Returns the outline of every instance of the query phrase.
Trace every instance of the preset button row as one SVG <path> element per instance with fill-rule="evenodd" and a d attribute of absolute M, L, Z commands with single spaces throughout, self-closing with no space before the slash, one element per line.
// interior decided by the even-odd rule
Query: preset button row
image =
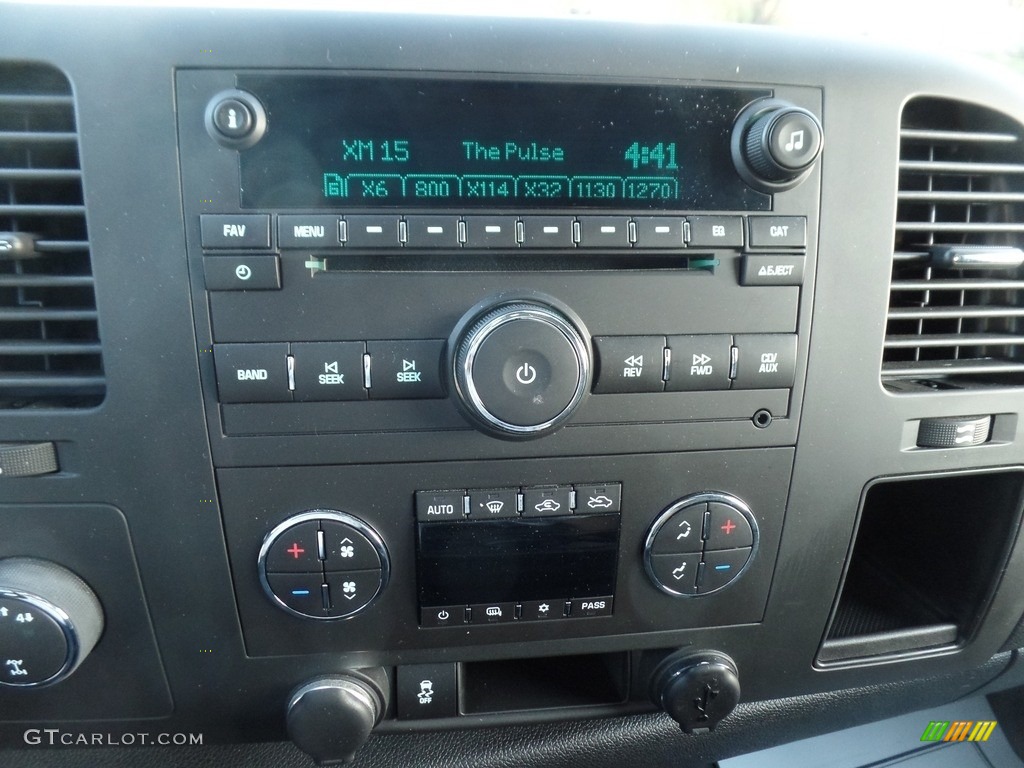
<path fill-rule="evenodd" d="M 417 521 L 421 522 L 498 519 L 520 517 L 543 517 L 576 514 L 616 513 L 621 511 L 621 483 L 597 483 L 593 484 L 555 485 L 520 488 L 506 488 L 428 491 L 417 491 L 415 497 Z"/>
<path fill-rule="evenodd" d="M 400 248 L 445 249 L 472 248 L 648 248 L 652 249 L 707 248 L 773 248 L 800 249 L 806 247 L 806 218 L 797 216 L 663 216 L 453 215 L 409 215 L 393 214 L 339 215 L 324 214 L 282 214 L 276 217 L 279 249 Z M 202 214 L 201 219 L 201 245 L 207 249 L 271 249 L 271 214 Z"/>
<path fill-rule="evenodd" d="M 625 393 L 708 390 L 782 388 L 792 387 L 795 379 L 797 348 L 797 334 L 711 334 L 707 335 L 661 336 L 607 336 L 594 338 L 597 355 L 597 372 L 594 393 Z"/>
<path fill-rule="evenodd" d="M 484 604 L 422 607 L 419 626 L 426 628 L 490 624 L 504 624 L 522 621 L 542 621 L 609 616 L 613 614 L 613 598 L 609 596 L 579 598 L 555 598 L 548 600 L 541 600 Z"/>
<path fill-rule="evenodd" d="M 444 342 L 439 340 L 401 340 L 403 341 L 268 343 L 234 343 L 213 345 L 219 397 L 221 403 L 244 403 L 300 401 L 334 401 L 374 399 L 415 399 L 444 397 L 441 375 L 441 358 Z"/>

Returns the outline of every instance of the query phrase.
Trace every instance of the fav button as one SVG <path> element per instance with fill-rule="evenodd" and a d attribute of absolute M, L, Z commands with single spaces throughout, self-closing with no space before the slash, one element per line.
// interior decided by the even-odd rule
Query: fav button
<path fill-rule="evenodd" d="M 266 214 L 202 214 L 200 218 L 201 240 L 203 248 L 217 249 L 240 248 L 270 248 L 270 216 Z"/>

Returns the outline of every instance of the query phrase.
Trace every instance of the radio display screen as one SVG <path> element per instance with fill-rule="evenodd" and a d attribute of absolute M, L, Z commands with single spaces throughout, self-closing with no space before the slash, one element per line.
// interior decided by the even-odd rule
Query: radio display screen
<path fill-rule="evenodd" d="M 418 523 L 417 564 L 420 605 L 426 606 L 506 602 L 614 595 L 620 515 L 602 514 L 496 520 Z"/>
<path fill-rule="evenodd" d="M 251 75 L 239 77 L 238 86 L 258 96 L 267 113 L 267 132 L 255 146 L 240 152 L 241 205 L 246 208 L 447 209 L 533 209 L 770 210 L 771 197 L 748 188 L 734 170 L 730 147 L 733 122 L 738 112 L 752 100 L 771 95 L 769 90 L 645 85 L 357 76 Z"/>

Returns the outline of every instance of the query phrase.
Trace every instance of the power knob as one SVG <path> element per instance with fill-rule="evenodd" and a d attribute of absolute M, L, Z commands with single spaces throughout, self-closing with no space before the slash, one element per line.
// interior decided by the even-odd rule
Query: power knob
<path fill-rule="evenodd" d="M 104 621 L 101 605 L 90 587 L 72 572 L 52 562 L 28 558 L 9 558 L 0 561 L 0 685 L 25 688 L 51 685 L 64 679 L 74 671 L 91 651 L 102 634 Z"/>
<path fill-rule="evenodd" d="M 588 339 L 579 320 L 572 317 L 568 311 L 539 300 L 510 300 L 479 306 L 465 316 L 456 329 L 449 346 L 452 351 L 451 365 L 458 405 L 470 421 L 482 431 L 507 439 L 523 439 L 546 435 L 559 428 L 576 410 L 590 386 L 591 362 Z"/>
<path fill-rule="evenodd" d="M 804 180 L 819 158 L 823 144 L 823 131 L 818 118 L 806 109 L 775 99 L 764 99 L 753 103 L 741 112 L 735 123 L 732 140 L 733 159 L 738 172 L 747 184 L 760 191 L 772 193 L 792 188 Z"/>

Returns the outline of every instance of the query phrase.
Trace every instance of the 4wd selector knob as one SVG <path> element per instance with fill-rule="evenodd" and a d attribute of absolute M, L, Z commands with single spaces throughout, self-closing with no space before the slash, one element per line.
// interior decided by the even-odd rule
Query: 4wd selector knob
<path fill-rule="evenodd" d="M 784 101 L 773 99 L 765 99 L 748 106 L 738 117 L 734 128 L 733 143 L 733 154 L 738 172 L 750 186 L 765 192 L 781 191 L 795 186 L 808 174 L 819 156 L 823 145 L 823 134 L 820 122 L 811 112 Z"/>
<path fill-rule="evenodd" d="M 545 304 L 533 301 L 508 301 L 472 314 L 461 333 L 457 332 L 452 360 L 455 389 L 460 407 L 474 424 L 490 434 L 511 439 L 537 437 L 554 431 L 571 416 L 588 389 L 591 369 L 588 343 L 576 324 L 565 314 Z"/>

